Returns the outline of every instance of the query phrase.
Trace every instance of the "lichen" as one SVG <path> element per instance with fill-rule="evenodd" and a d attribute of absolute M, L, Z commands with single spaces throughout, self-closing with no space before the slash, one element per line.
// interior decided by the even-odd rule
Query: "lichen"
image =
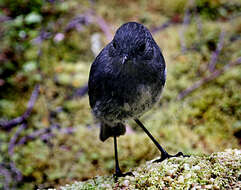
<path fill-rule="evenodd" d="M 196 156 L 171 158 L 160 163 L 153 163 L 154 160 L 148 162 L 139 167 L 132 169 L 134 176 L 128 176 L 119 178 L 117 182 L 114 181 L 112 176 L 99 176 L 84 182 L 74 182 L 73 184 L 60 187 L 61 190 L 89 190 L 100 189 L 106 190 L 113 189 L 117 190 L 130 189 L 146 189 L 150 190 L 159 189 L 227 189 L 238 189 L 241 185 L 241 150 L 235 149 L 228 149 L 223 152 L 219 152 L 208 155 Z"/>

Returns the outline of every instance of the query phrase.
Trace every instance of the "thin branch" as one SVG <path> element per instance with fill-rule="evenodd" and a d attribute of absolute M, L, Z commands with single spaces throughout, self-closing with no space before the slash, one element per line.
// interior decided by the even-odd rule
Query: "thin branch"
<path fill-rule="evenodd" d="M 68 128 L 64 128 L 60 129 L 60 133 L 65 134 L 72 134 L 77 130 L 75 128 L 71 127 L 66 127 Z"/>
<path fill-rule="evenodd" d="M 211 59 L 208 65 L 208 68 L 210 72 L 214 72 L 215 70 L 216 65 L 218 58 L 219 55 L 223 47 L 224 42 L 225 32 L 222 30 L 220 34 L 216 49 L 212 54 Z"/>
<path fill-rule="evenodd" d="M 165 22 L 160 26 L 158 27 L 151 28 L 151 30 L 150 30 L 152 34 L 156 34 L 156 33 L 161 31 L 165 29 L 171 25 L 175 23 L 176 22 L 171 21 L 173 20 L 169 20 Z"/>
<path fill-rule="evenodd" d="M 20 182 L 22 179 L 22 175 L 20 171 L 18 170 L 13 162 L 1 162 L 0 165 L 0 182 L 4 187 L 4 189 L 11 189 L 9 188 L 10 184 L 13 190 L 13 182 L 16 186 L 16 182 Z"/>
<path fill-rule="evenodd" d="M 84 25 L 88 25 L 91 21 L 91 20 L 87 14 L 82 14 L 80 15 L 79 15 L 71 20 L 67 25 L 64 30 L 65 33 L 67 33 L 74 29 L 78 30 L 76 31 L 80 31 L 82 30 Z"/>
<path fill-rule="evenodd" d="M 101 17 L 99 16 L 95 16 L 96 20 L 96 22 L 104 33 L 108 41 L 111 41 L 113 37 L 112 33 L 111 32 L 110 28 L 106 21 Z"/>
<path fill-rule="evenodd" d="M 16 181 L 21 181 L 22 179 L 22 175 L 21 171 L 17 168 L 14 162 L 10 162 L 10 168 L 12 172 L 16 174 L 16 179 L 15 177 Z"/>
<path fill-rule="evenodd" d="M 200 39 L 201 40 L 203 33 L 203 26 L 202 21 L 200 15 L 196 12 L 196 8 L 195 10 L 195 18 L 198 31 L 198 32 Z"/>
<path fill-rule="evenodd" d="M 50 127 L 42 129 L 37 130 L 32 133 L 25 136 L 20 139 L 16 144 L 16 145 L 20 145 L 24 144 L 29 141 L 32 140 L 33 140 L 39 137 L 44 134 L 49 133 L 54 129 L 59 127 L 59 125 L 51 125 Z"/>
<path fill-rule="evenodd" d="M 37 84 L 34 89 L 31 96 L 27 106 L 27 108 L 23 115 L 9 121 L 1 121 L 0 124 L 0 129 L 4 130 L 8 130 L 8 131 L 10 130 L 17 125 L 22 124 L 30 115 L 33 109 L 33 107 L 36 101 L 39 94 L 39 85 Z"/>
<path fill-rule="evenodd" d="M 40 137 L 42 141 L 47 142 L 51 139 L 51 138 L 56 136 L 56 132 L 55 134 L 52 128 L 51 131 L 46 133 L 43 133 Z M 75 128 L 69 127 L 67 128 L 63 128 L 63 129 L 58 128 L 56 129 L 60 132 L 58 133 L 65 134 L 72 134 L 75 130 Z M 25 144 L 27 142 L 26 140 Z M 30 138 L 29 140 L 31 140 Z"/>
<path fill-rule="evenodd" d="M 185 13 L 183 20 L 182 28 L 181 29 L 179 33 L 180 39 L 181 49 L 182 53 L 185 53 L 187 49 L 185 41 L 185 33 L 187 26 L 188 24 L 189 26 L 191 15 L 190 5 L 194 4 L 193 3 L 193 0 L 189 0 L 187 4 L 186 10 Z"/>
<path fill-rule="evenodd" d="M 13 155 L 14 148 L 17 140 L 20 134 L 27 126 L 26 122 L 24 122 L 18 129 L 17 131 L 11 139 L 9 143 L 8 150 L 9 155 Z"/>
<path fill-rule="evenodd" d="M 241 64 L 241 57 L 238 58 L 238 59 L 230 63 L 225 65 L 222 69 L 216 70 L 208 76 L 203 78 L 200 80 L 196 82 L 191 86 L 186 89 L 180 93 L 179 94 L 177 99 L 179 100 L 182 99 L 190 93 L 192 92 L 201 86 L 213 80 L 219 76 L 232 67 L 237 65 Z"/>
<path fill-rule="evenodd" d="M 0 176 L 3 176 L 4 178 L 5 179 L 1 179 L 3 177 L 0 177 L 0 182 L 3 184 L 4 189 L 9 189 L 9 184 L 10 184 L 12 180 L 11 173 L 10 174 L 9 170 L 2 166 L 2 164 L 0 164 Z M 2 181 L 4 182 L 1 182 Z"/>
<path fill-rule="evenodd" d="M 89 10 L 91 11 L 88 11 L 84 14 L 82 14 L 78 16 L 71 20 L 65 28 L 64 33 L 68 32 L 74 29 L 76 29 L 79 31 L 81 31 L 82 30 L 84 25 L 86 26 L 87 25 L 94 22 L 98 25 L 105 35 L 108 41 L 111 41 L 113 37 L 113 36 L 111 32 L 110 28 L 106 21 L 101 16 L 97 15 L 95 11 L 93 10 Z"/>
<path fill-rule="evenodd" d="M 73 94 L 74 95 L 72 95 L 69 97 L 67 97 L 67 100 L 70 100 L 74 98 L 78 98 L 82 97 L 87 94 L 88 90 L 88 84 L 85 84 L 85 85 L 81 87 L 76 89 Z"/>
<path fill-rule="evenodd" d="M 40 137 L 42 139 L 40 140 L 46 141 L 50 138 L 56 135 L 53 132 L 56 128 L 60 133 L 65 134 L 72 134 L 75 130 L 75 128 L 71 127 L 63 128 L 59 128 L 61 127 L 57 124 L 54 124 L 47 128 L 37 130 L 21 138 L 16 144 L 17 145 L 21 145 L 25 144 L 30 141 Z"/>

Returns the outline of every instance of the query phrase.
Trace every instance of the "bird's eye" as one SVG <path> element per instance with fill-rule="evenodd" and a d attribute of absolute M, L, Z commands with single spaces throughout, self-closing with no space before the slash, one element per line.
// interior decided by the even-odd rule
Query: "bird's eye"
<path fill-rule="evenodd" d="M 117 46 L 117 45 L 115 41 L 113 41 L 113 46 L 116 50 Z"/>
<path fill-rule="evenodd" d="M 139 48 L 139 52 L 142 52 L 140 53 L 144 52 L 144 51 L 146 47 L 145 43 L 144 43 L 140 45 Z"/>

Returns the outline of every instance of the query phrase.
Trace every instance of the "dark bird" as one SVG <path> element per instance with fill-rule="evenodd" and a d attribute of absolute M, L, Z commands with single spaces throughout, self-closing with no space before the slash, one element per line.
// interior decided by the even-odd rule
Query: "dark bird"
<path fill-rule="evenodd" d="M 162 161 L 167 158 L 184 155 L 180 152 L 175 155 L 171 155 L 166 152 L 143 125 L 138 118 L 144 113 L 153 107 L 153 105 L 159 101 L 162 90 L 165 84 L 166 74 L 165 62 L 160 49 L 154 40 L 151 34 L 147 28 L 141 24 L 134 22 L 129 22 L 124 24 L 117 30 L 113 40 L 99 53 L 92 65 L 89 76 L 88 89 L 90 105 L 94 115 L 101 122 L 100 137 L 101 141 L 104 141 L 110 137 L 114 138 L 115 161 L 116 165 L 115 178 L 131 174 L 130 172 L 123 174 L 120 169 L 118 161 L 117 146 L 117 137 L 125 134 L 126 129 L 124 124 L 127 119 L 134 119 L 137 124 L 144 130 L 161 152 L 161 158 L 156 161 Z"/>

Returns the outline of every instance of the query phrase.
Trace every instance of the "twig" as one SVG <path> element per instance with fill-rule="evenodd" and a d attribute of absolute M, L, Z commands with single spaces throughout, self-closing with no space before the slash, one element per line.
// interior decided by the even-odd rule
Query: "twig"
<path fill-rule="evenodd" d="M 42 141 L 47 142 L 48 142 L 50 138 L 55 137 L 56 135 L 53 131 L 53 129 L 50 130 L 52 131 L 45 133 L 43 133 L 40 137 Z M 57 128 L 59 131 L 59 133 L 64 134 L 72 134 L 75 130 L 74 128 L 70 127 L 66 128 L 62 128 L 64 129 Z"/>
<path fill-rule="evenodd" d="M 9 189 L 9 185 L 12 180 L 11 173 L 10 174 L 9 170 L 2 166 L 2 164 L 0 164 L 0 176 L 3 176 L 4 178 L 5 179 L 1 179 L 3 177 L 0 177 L 0 182 L 2 183 L 4 187 L 4 189 Z M 4 183 L 1 182 L 2 180 Z"/>
<path fill-rule="evenodd" d="M 158 27 L 151 28 L 151 30 L 150 30 L 152 34 L 156 34 L 156 33 L 161 31 L 165 29 L 171 25 L 175 23 L 171 20 L 169 20 L 165 22 L 160 26 Z"/>
<path fill-rule="evenodd" d="M 216 49 L 212 54 L 211 59 L 208 65 L 208 68 L 210 72 L 214 72 L 215 70 L 216 65 L 218 58 L 219 55 L 223 47 L 224 42 L 225 32 L 222 30 L 220 34 Z"/>
<path fill-rule="evenodd" d="M 201 40 L 203 32 L 202 20 L 201 19 L 199 14 L 197 13 L 196 12 L 195 18 L 198 31 L 198 32 L 200 39 Z"/>
<path fill-rule="evenodd" d="M 85 13 L 78 16 L 71 20 L 65 28 L 64 32 L 66 33 L 74 29 L 76 29 L 79 31 L 81 31 L 82 30 L 84 25 L 87 25 L 94 22 L 98 25 L 105 35 L 108 41 L 111 41 L 113 37 L 113 36 L 111 32 L 110 28 L 106 21 L 100 16 L 96 14 L 96 12 L 92 9 Z"/>
<path fill-rule="evenodd" d="M 60 131 L 60 133 L 65 134 L 71 134 L 75 132 L 76 130 L 76 129 L 72 127 L 68 127 L 66 128 L 62 128 Z"/>
<path fill-rule="evenodd" d="M 182 28 L 181 29 L 179 33 L 180 39 L 181 49 L 182 53 L 185 53 L 187 51 L 187 47 L 186 46 L 184 34 L 186 30 L 187 26 L 190 22 L 191 15 L 190 6 L 191 5 L 193 4 L 193 0 L 189 0 L 187 4 L 187 5 L 185 13 L 183 20 Z"/>
<path fill-rule="evenodd" d="M 26 122 L 24 122 L 18 129 L 17 131 L 11 139 L 9 143 L 8 150 L 9 155 L 12 155 L 13 153 L 14 148 L 17 140 L 20 134 L 27 126 Z"/>
<path fill-rule="evenodd" d="M 61 128 L 60 127 L 58 124 L 54 124 L 50 126 L 50 127 L 42 129 L 37 130 L 32 133 L 21 138 L 16 144 L 17 145 L 21 145 L 25 144 L 30 141 L 40 137 L 42 139 L 40 140 L 46 141 L 50 138 L 56 135 L 52 132 L 56 129 L 59 130 L 60 133 L 65 134 L 71 134 L 76 130 L 73 127 Z"/>
<path fill-rule="evenodd" d="M 52 37 L 52 33 L 51 32 L 47 32 L 42 28 L 40 31 L 38 36 L 32 40 L 32 43 L 36 45 L 41 45 L 44 40 L 49 39 Z M 37 58 L 37 62 L 39 62 L 40 56 L 38 52 Z M 41 46 L 39 46 L 39 49 L 41 49 Z"/>
<path fill-rule="evenodd" d="M 76 89 L 73 94 L 74 95 L 72 95 L 69 97 L 67 97 L 68 100 L 79 97 L 82 97 L 87 94 L 88 90 L 88 84 L 85 84 L 85 85 L 81 87 Z"/>
<path fill-rule="evenodd" d="M 57 128 L 57 129 L 61 127 L 57 124 L 54 124 L 47 128 L 37 130 L 32 133 L 25 136 L 20 139 L 16 144 L 16 145 L 20 145 L 24 144 L 29 141 L 32 140 L 36 139 L 36 138 L 40 137 L 45 134 L 51 133 L 52 131 L 53 130 Z"/>
<path fill-rule="evenodd" d="M 111 32 L 109 31 L 111 31 L 109 26 L 105 20 L 100 16 L 97 16 L 94 12 L 93 16 L 95 17 L 96 22 L 99 26 L 102 31 L 103 31 L 105 35 L 107 40 L 110 41 L 112 40 L 113 36 Z"/>
<path fill-rule="evenodd" d="M 203 78 L 200 80 L 196 82 L 191 86 L 186 89 L 180 93 L 179 94 L 177 98 L 179 100 L 183 98 L 187 95 L 195 90 L 201 86 L 213 80 L 222 74 L 230 68 L 236 65 L 237 65 L 241 64 L 241 57 L 238 58 L 238 59 L 230 63 L 225 65 L 222 69 L 216 70 L 208 76 Z"/>
<path fill-rule="evenodd" d="M 0 178 L 0 182 L 2 185 L 3 183 L 4 189 L 9 189 L 10 184 L 13 190 L 13 182 L 15 186 L 16 184 L 16 183 L 21 181 L 22 179 L 22 175 L 20 171 L 18 170 L 13 162 L 1 162 L 0 165 L 0 177 L 2 174 L 3 178 L 3 180 L 1 176 Z"/>
<path fill-rule="evenodd" d="M 88 18 L 90 17 L 86 14 L 83 14 L 79 15 L 70 21 L 65 28 L 64 32 L 66 33 L 74 29 L 78 29 L 76 30 L 80 31 L 82 30 L 84 25 L 88 25 L 90 23 L 91 19 Z"/>
<path fill-rule="evenodd" d="M 33 109 L 33 107 L 36 101 L 39 94 L 39 85 L 37 84 L 34 89 L 31 96 L 27 106 L 27 108 L 23 115 L 9 121 L 1 121 L 0 124 L 0 129 L 9 131 L 10 130 L 17 125 L 22 124 L 30 115 Z"/>
<path fill-rule="evenodd" d="M 20 171 L 16 166 L 14 162 L 10 162 L 10 167 L 11 171 L 15 173 L 16 175 L 16 179 L 15 177 L 16 181 L 21 181 L 22 179 L 22 175 Z"/>
<path fill-rule="evenodd" d="M 56 129 L 58 129 L 60 133 L 65 134 L 72 134 L 75 130 L 74 128 L 70 127 L 61 129 L 59 125 L 57 124 L 53 125 L 52 125 L 49 127 L 44 129 L 40 129 L 35 131 L 32 133 L 21 138 L 16 145 L 21 145 L 26 144 L 26 143 L 39 137 L 42 139 L 40 140 L 46 141 L 50 138 L 56 135 L 54 133 L 53 135 L 53 130 Z"/>

